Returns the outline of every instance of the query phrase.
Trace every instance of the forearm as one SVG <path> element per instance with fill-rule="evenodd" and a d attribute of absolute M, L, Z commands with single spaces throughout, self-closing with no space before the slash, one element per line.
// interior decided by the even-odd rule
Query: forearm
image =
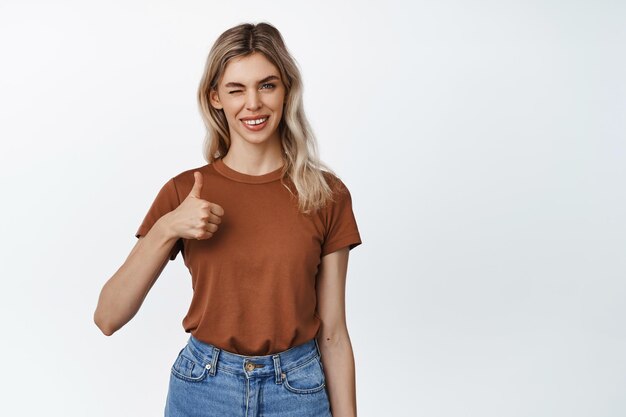
<path fill-rule="evenodd" d="M 129 256 L 118 270 L 106 283 L 102 288 L 94 315 L 94 323 L 107 335 L 111 335 L 133 318 L 157 278 L 167 263 L 169 254 L 176 240 L 167 234 L 167 229 L 163 219 L 157 221 L 150 231 L 138 241 Z"/>
<path fill-rule="evenodd" d="M 332 414 L 333 417 L 357 417 L 356 407 L 355 364 L 353 352 L 348 332 L 346 330 L 333 336 L 321 334 L 317 340 L 320 348 L 322 361 L 324 368 Z"/>

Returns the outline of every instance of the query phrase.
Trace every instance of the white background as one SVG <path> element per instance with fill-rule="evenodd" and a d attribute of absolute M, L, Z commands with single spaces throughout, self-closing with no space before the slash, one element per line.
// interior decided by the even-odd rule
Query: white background
<path fill-rule="evenodd" d="M 357 362 L 358 416 L 508 416 L 622 416 L 626 414 L 626 219 L 626 121 L 626 5 L 618 1 L 257 2 L 173 1 L 0 1 L 0 139 L 2 264 L 0 296 L 3 366 L 1 415 L 14 416 L 162 416 L 171 364 L 187 339 L 181 324 L 191 296 L 190 278 L 180 256 L 169 264 L 132 321 L 108 338 L 91 321 L 100 289 L 123 262 L 136 241 L 135 232 L 159 188 L 174 174 L 205 164 L 201 154 L 204 129 L 196 105 L 196 91 L 210 47 L 221 32 L 239 23 L 269 21 L 279 29 L 301 68 L 305 87 L 305 108 L 319 140 L 322 159 L 334 168 L 350 189 L 363 244 L 351 252 L 347 286 L 348 324 Z"/>

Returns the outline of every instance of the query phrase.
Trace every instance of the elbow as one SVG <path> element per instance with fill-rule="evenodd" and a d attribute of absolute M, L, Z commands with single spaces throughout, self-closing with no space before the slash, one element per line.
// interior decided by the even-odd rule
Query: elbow
<path fill-rule="evenodd" d="M 100 329 L 105 336 L 110 336 L 115 332 L 108 328 L 104 328 L 100 327 Z"/>
<path fill-rule="evenodd" d="M 93 320 L 95 324 L 101 331 L 105 336 L 110 336 L 116 331 L 108 324 L 99 316 L 98 311 L 96 311 L 93 316 Z"/>

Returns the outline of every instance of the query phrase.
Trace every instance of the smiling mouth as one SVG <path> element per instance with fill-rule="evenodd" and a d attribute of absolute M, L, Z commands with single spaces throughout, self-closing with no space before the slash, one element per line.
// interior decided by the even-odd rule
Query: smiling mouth
<path fill-rule="evenodd" d="M 268 116 L 256 119 L 254 119 L 242 120 L 243 123 L 250 126 L 255 126 L 263 123 L 267 121 L 269 117 L 270 116 Z"/>
<path fill-rule="evenodd" d="M 254 132 L 260 131 L 264 129 L 268 124 L 268 122 L 269 116 L 265 116 L 257 119 L 241 120 L 242 124 L 244 125 L 247 130 Z"/>

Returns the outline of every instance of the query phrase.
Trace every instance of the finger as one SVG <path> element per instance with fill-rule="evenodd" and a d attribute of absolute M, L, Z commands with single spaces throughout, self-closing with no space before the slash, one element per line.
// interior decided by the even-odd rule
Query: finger
<path fill-rule="evenodd" d="M 208 223 L 219 224 L 222 222 L 221 217 L 216 215 L 212 213 L 210 213 L 207 219 L 207 221 Z"/>
<path fill-rule="evenodd" d="M 210 209 L 211 213 L 212 213 L 218 216 L 223 216 L 224 214 L 224 210 L 222 207 L 215 203 L 211 203 L 211 207 Z"/>
<path fill-rule="evenodd" d="M 200 198 L 200 195 L 203 184 L 203 177 L 201 173 L 195 170 L 194 175 L 194 184 L 188 196 L 191 196 L 196 198 Z"/>
<path fill-rule="evenodd" d="M 196 240 L 204 240 L 209 238 L 213 236 L 213 233 L 210 231 L 205 229 L 205 230 L 196 237 Z"/>

